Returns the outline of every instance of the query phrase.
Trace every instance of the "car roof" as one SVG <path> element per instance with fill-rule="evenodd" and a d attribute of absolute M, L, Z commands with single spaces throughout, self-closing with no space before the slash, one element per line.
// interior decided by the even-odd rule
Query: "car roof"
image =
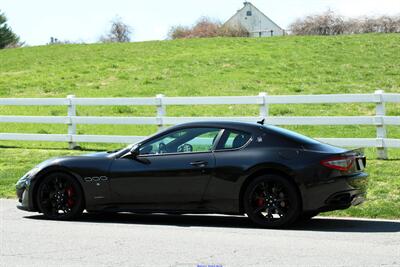
<path fill-rule="evenodd" d="M 226 128 L 251 131 L 259 129 L 260 125 L 255 122 L 253 123 L 244 122 L 228 121 L 200 121 L 198 122 L 190 122 L 177 125 L 170 128 L 169 127 L 170 130 L 174 129 L 193 127 L 211 127 Z"/>

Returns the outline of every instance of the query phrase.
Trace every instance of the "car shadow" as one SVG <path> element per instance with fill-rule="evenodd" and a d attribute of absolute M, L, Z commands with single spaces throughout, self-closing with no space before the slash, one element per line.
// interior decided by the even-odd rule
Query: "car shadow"
<path fill-rule="evenodd" d="M 85 213 L 76 221 L 90 223 L 135 224 L 158 225 L 164 225 L 186 227 L 200 227 L 245 228 L 262 229 L 251 222 L 247 217 L 241 216 L 200 215 L 177 215 L 155 214 L 110 213 L 91 214 Z M 380 220 L 369 220 L 346 218 L 315 217 L 311 220 L 303 222 L 299 222 L 284 230 L 303 231 L 341 232 L 375 233 L 394 232 L 400 232 L 400 222 Z M 24 217 L 29 219 L 46 220 L 44 216 L 39 215 Z"/>

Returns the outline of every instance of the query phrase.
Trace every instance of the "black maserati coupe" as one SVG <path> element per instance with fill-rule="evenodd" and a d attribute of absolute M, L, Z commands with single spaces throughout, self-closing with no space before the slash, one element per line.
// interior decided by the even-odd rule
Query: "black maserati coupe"
<path fill-rule="evenodd" d="M 173 126 L 138 143 L 119 150 L 78 156 L 70 156 L 51 159 L 43 162 L 24 175 L 16 184 L 17 193 L 19 200 L 18 208 L 28 211 L 36 211 L 51 219 L 69 220 L 78 217 L 85 209 L 90 212 L 170 213 L 174 214 L 193 213 L 212 213 L 246 215 L 256 224 L 270 228 L 287 226 L 299 219 L 311 218 L 321 212 L 346 208 L 362 203 L 365 198 L 367 186 L 367 175 L 364 171 L 366 159 L 361 150 L 348 150 L 325 144 L 283 128 L 255 123 L 223 122 L 196 122 Z"/>

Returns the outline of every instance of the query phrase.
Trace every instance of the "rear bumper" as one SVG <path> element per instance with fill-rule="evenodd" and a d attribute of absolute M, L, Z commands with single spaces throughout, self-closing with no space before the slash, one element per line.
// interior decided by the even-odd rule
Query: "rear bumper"
<path fill-rule="evenodd" d="M 319 212 L 344 209 L 361 204 L 365 201 L 367 192 L 368 182 L 368 175 L 365 173 L 360 173 L 353 176 L 347 177 L 339 177 L 325 183 L 319 184 L 305 189 L 305 194 L 303 194 L 303 210 L 306 211 L 321 211 Z"/>

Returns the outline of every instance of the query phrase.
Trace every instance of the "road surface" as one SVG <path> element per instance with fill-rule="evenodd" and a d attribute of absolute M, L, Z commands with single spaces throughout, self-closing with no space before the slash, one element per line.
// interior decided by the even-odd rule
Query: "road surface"
<path fill-rule="evenodd" d="M 319 217 L 306 224 L 301 224 L 286 230 L 272 230 L 255 228 L 245 217 L 234 217 L 210 215 L 137 215 L 131 214 L 101 215 L 85 214 L 79 221 L 69 222 L 59 222 L 46 220 L 38 214 L 20 211 L 15 208 L 16 201 L 0 199 L 0 225 L 1 229 L 0 258 L 0 266 L 214 266 L 380 266 L 400 266 L 400 221 L 348 219 L 331 219 Z"/>

